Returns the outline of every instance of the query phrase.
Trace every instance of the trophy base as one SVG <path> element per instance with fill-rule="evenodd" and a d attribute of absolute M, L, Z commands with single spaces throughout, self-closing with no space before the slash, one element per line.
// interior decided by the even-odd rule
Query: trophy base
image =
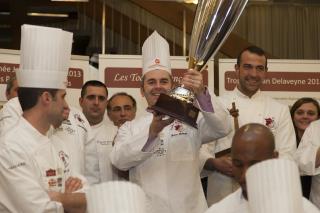
<path fill-rule="evenodd" d="M 196 123 L 199 112 L 199 109 L 194 106 L 193 104 L 182 101 L 165 94 L 160 94 L 159 98 L 154 106 L 151 107 L 151 109 L 156 111 L 162 114 L 169 115 L 169 116 L 181 121 L 195 128 L 197 128 L 197 123 Z"/>

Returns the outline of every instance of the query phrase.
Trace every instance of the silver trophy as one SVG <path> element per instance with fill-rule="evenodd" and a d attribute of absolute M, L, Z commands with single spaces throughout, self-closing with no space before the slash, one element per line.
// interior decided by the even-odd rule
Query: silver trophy
<path fill-rule="evenodd" d="M 189 48 L 189 66 L 188 64 L 189 69 L 195 69 L 201 72 L 207 62 L 219 49 L 234 27 L 248 1 L 249 0 L 200 0 L 197 7 Z M 172 90 L 169 95 L 161 94 L 157 102 L 152 108 L 160 113 L 166 114 L 190 125 L 197 128 L 196 122 L 199 111 L 193 104 L 195 97 L 194 93 L 186 88 L 182 85 Z"/>

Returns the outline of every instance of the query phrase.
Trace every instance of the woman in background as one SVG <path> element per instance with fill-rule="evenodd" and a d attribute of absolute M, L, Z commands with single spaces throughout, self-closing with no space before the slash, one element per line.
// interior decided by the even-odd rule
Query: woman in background
<path fill-rule="evenodd" d="M 310 125 L 311 122 L 320 118 L 320 109 L 319 102 L 316 100 L 312 98 L 305 97 L 297 100 L 292 106 L 290 111 L 296 135 L 297 146 L 298 146 L 306 128 Z M 311 188 L 311 182 L 312 176 L 301 176 L 301 180 L 302 186 L 303 196 L 309 199 L 310 192 Z"/>

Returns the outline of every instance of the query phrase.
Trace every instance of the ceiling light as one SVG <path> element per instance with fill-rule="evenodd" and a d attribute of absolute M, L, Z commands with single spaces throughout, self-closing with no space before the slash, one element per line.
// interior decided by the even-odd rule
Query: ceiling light
<path fill-rule="evenodd" d="M 1 15 L 10 15 L 10 12 L 1 11 L 0 14 Z"/>
<path fill-rule="evenodd" d="M 64 14 L 52 13 L 37 13 L 31 12 L 33 13 L 27 13 L 28 16 L 32 16 L 45 17 L 57 17 L 64 18 L 68 18 L 69 16 L 68 14 Z"/>
<path fill-rule="evenodd" d="M 184 0 L 184 3 L 193 4 L 198 4 L 198 0 Z"/>
<path fill-rule="evenodd" d="M 57 2 L 89 2 L 89 0 L 52 0 L 50 1 Z"/>

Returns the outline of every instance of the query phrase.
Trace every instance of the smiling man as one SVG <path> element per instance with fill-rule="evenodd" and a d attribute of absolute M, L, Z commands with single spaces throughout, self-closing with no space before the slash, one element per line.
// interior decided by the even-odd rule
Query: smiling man
<path fill-rule="evenodd" d="M 253 122 L 262 124 L 269 128 L 275 137 L 275 143 L 276 149 L 279 153 L 279 158 L 285 158 L 292 159 L 296 149 L 294 128 L 291 119 L 288 106 L 281 104 L 263 93 L 261 89 L 264 80 L 267 76 L 268 71 L 266 54 L 261 48 L 254 46 L 249 46 L 240 52 L 235 65 L 235 73 L 239 81 L 236 87 L 233 91 L 227 93 L 220 98 L 226 109 L 232 108 L 232 102 L 235 102 L 236 107 L 239 111 L 238 121 L 240 126 Z M 207 196 L 209 205 L 220 200 L 238 188 L 237 183 L 233 182 L 230 176 L 232 176 L 231 158 L 227 156 L 218 158 L 214 158 L 214 153 L 218 152 L 225 149 L 230 148 L 234 131 L 226 137 L 213 144 L 203 146 L 201 150 L 201 156 L 206 156 L 211 154 L 205 165 L 206 169 L 215 171 L 208 177 L 208 192 Z M 230 121 L 233 123 L 233 117 L 229 116 Z"/>
<path fill-rule="evenodd" d="M 193 89 L 196 95 L 197 101 L 201 110 L 201 115 L 197 122 L 198 130 L 172 118 L 164 119 L 165 116 L 147 110 L 144 115 L 130 122 L 127 122 L 121 126 L 115 139 L 115 144 L 111 154 L 111 161 L 120 170 L 129 170 L 130 176 L 130 181 L 134 182 L 141 186 L 147 195 L 147 212 L 154 213 L 195 213 L 204 212 L 207 208 L 204 195 L 201 187 L 199 171 L 199 151 L 201 143 L 223 137 L 229 132 L 229 123 L 224 121 L 227 119 L 227 113 L 215 102 L 216 98 L 211 98 L 208 92 L 203 85 L 202 76 L 198 71 L 192 70 L 188 70 L 183 77 L 182 83 L 188 88 Z M 155 31 L 144 43 L 142 48 L 143 62 L 143 73 L 141 89 L 142 96 L 145 97 L 149 107 L 155 104 L 161 93 L 166 93 L 173 88 L 173 83 L 171 73 L 169 47 L 168 42 Z"/>

